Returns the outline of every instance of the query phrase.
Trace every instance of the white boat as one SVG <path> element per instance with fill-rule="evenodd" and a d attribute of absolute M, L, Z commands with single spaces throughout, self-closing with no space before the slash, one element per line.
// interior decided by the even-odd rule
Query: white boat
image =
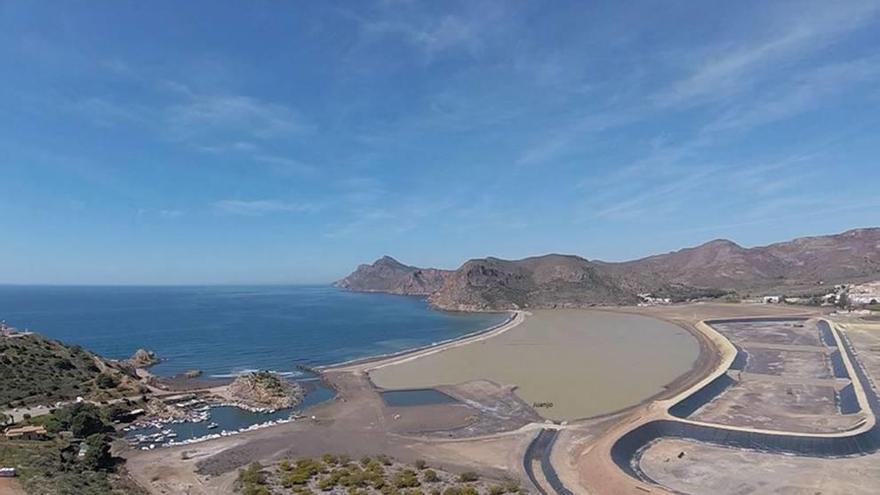
<path fill-rule="evenodd" d="M 219 426 L 217 423 L 213 422 L 212 422 L 207 425 L 207 429 L 213 429 L 218 427 Z"/>

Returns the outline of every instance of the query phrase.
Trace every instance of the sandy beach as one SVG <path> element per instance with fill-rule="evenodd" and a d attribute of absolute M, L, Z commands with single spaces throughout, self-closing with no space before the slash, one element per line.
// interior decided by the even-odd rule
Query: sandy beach
<path fill-rule="evenodd" d="M 483 338 L 388 363 L 384 363 L 368 370 L 373 383 L 380 388 L 401 389 L 454 385 L 485 378 L 503 386 L 516 386 L 516 394 L 529 404 L 542 403 L 546 406 L 535 408 L 543 417 L 555 420 L 571 420 L 607 414 L 636 404 L 663 391 L 665 386 L 691 370 L 699 352 L 699 343 L 684 329 L 671 323 L 647 317 L 601 311 L 600 310 L 539 310 L 526 317 L 524 322 Z"/>

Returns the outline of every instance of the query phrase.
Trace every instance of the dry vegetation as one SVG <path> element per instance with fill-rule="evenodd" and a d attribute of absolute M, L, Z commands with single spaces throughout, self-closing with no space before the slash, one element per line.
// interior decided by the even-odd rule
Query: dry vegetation
<path fill-rule="evenodd" d="M 139 393 L 139 386 L 126 367 L 105 361 L 78 346 L 69 346 L 36 334 L 11 338 L 0 338 L 0 407 L 17 407 L 71 400 L 79 396 L 100 400 Z"/>
<path fill-rule="evenodd" d="M 265 468 L 256 462 L 239 472 L 238 490 L 245 495 L 292 494 L 306 495 L 319 493 L 355 495 L 381 494 L 386 495 L 498 495 L 523 492 L 516 481 L 508 481 L 499 483 L 483 480 L 473 472 L 454 474 L 432 468 L 423 461 L 418 461 L 411 466 L 396 462 L 385 456 L 365 457 L 356 462 L 343 455 L 326 455 L 319 459 L 305 458 L 294 461 L 285 460 L 275 466 Z"/>

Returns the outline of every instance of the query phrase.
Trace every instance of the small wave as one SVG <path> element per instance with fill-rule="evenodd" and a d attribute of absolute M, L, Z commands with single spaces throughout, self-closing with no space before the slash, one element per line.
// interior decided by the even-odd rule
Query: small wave
<path fill-rule="evenodd" d="M 304 376 L 303 372 L 297 370 L 289 371 L 263 370 L 254 369 L 244 369 L 240 370 L 237 370 L 227 374 L 211 374 L 211 378 L 223 379 L 236 378 L 240 375 L 262 371 L 267 371 L 278 376 L 287 378 Z"/>

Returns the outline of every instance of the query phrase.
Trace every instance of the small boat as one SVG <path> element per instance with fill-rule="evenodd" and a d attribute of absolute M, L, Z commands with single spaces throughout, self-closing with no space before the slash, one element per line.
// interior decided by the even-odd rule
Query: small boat
<path fill-rule="evenodd" d="M 207 429 L 214 429 L 218 427 L 219 426 L 217 423 L 213 422 L 212 422 L 207 425 Z"/>

